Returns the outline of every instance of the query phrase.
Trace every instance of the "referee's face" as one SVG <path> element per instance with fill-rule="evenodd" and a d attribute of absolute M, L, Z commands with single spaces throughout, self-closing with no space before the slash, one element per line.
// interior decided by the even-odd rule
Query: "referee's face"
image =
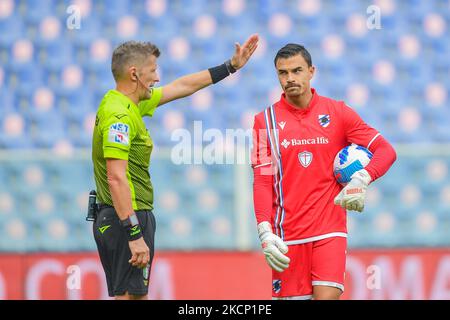
<path fill-rule="evenodd" d="M 138 73 L 139 91 L 139 100 L 145 100 L 151 98 L 151 88 L 159 81 L 159 77 L 157 73 L 157 65 L 156 60 L 157 58 L 152 54 L 144 63 L 142 67 Z"/>
<path fill-rule="evenodd" d="M 309 67 L 307 63 L 300 53 L 299 54 L 288 58 L 281 58 L 277 60 L 276 65 L 277 72 L 280 84 L 286 96 L 294 97 L 303 95 L 310 90 L 310 82 L 313 76 L 315 71 L 314 66 Z"/>

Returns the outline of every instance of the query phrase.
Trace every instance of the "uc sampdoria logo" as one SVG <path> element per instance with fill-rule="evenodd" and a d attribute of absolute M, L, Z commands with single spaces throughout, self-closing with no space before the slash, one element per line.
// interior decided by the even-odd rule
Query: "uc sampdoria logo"
<path fill-rule="evenodd" d="M 319 123 L 322 127 L 327 127 L 330 123 L 330 115 L 328 114 L 324 114 L 326 115 L 318 115 L 318 119 Z"/>
<path fill-rule="evenodd" d="M 281 290 L 281 280 L 273 280 L 273 290 L 277 295 Z"/>

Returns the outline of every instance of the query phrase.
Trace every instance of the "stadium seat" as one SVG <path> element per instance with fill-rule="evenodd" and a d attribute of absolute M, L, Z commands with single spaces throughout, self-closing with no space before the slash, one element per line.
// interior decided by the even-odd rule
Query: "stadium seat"
<path fill-rule="evenodd" d="M 70 64 L 74 60 L 73 53 L 73 48 L 71 44 L 67 42 L 63 41 L 54 41 L 56 42 L 44 43 L 37 46 L 37 60 L 40 65 L 45 66 L 46 70 L 51 71 L 59 71 L 65 66 Z"/>
<path fill-rule="evenodd" d="M 60 137 L 64 136 L 64 123 L 61 122 L 61 118 L 57 114 L 48 112 L 48 113 L 39 115 L 34 113 L 34 117 L 30 119 L 30 137 L 33 144 L 36 148 L 49 148 L 53 147 L 55 141 L 55 137 Z"/>
<path fill-rule="evenodd" d="M 41 1 L 37 0 L 21 1 L 17 8 L 19 12 L 27 23 L 39 22 L 42 18 L 52 14 L 55 7 L 55 1 L 51 0 L 45 0 Z"/>
<path fill-rule="evenodd" d="M 17 63 L 9 66 L 6 70 L 8 76 L 7 83 L 10 88 L 19 92 L 29 93 L 33 91 L 38 87 L 42 85 L 42 78 L 43 80 L 42 72 L 41 68 L 35 69 L 32 63 L 21 64 Z M 31 69 L 34 72 L 30 72 Z"/>
<path fill-rule="evenodd" d="M 78 250 L 90 251 L 94 251 L 97 249 L 93 234 L 93 222 L 85 221 L 85 215 L 81 213 L 78 220 L 74 218 L 70 220 L 70 233 L 69 240 L 75 243 L 75 248 Z"/>
<path fill-rule="evenodd" d="M 0 227 L 1 233 L 0 240 L 0 251 L 5 252 L 19 252 L 19 253 L 34 249 L 32 229 L 31 225 L 27 221 L 19 217 L 15 217 L 7 221 L 0 222 Z"/>
<path fill-rule="evenodd" d="M 44 220 L 36 222 L 36 230 L 37 234 L 36 239 L 37 240 L 39 249 L 45 251 L 61 252 L 67 250 L 75 250 L 79 246 L 72 232 L 73 225 L 69 225 L 66 221 L 60 218 L 54 218 L 52 219 Z"/>
<path fill-rule="evenodd" d="M 101 21 L 93 15 L 83 18 L 80 27 L 83 29 L 76 29 L 67 30 L 66 35 L 68 40 L 73 44 L 75 49 L 83 46 L 87 46 L 101 36 L 102 30 L 103 29 Z"/>
<path fill-rule="evenodd" d="M 203 219 L 200 223 L 200 229 L 198 233 L 199 239 L 200 237 L 199 244 L 200 242 L 199 249 L 227 249 L 232 247 L 235 245 L 233 229 L 233 221 L 229 217 L 221 215 L 215 215 L 208 219 Z"/>
<path fill-rule="evenodd" d="M 0 19 L 0 30 L 8 30 L 8 32 L 2 32 L 2 36 L 0 38 L 0 46 L 5 47 L 11 47 L 12 43 L 24 36 L 24 29 L 23 24 L 21 20 L 17 15 L 13 14 L 13 15 L 4 19 Z"/>
<path fill-rule="evenodd" d="M 112 2 L 108 1 L 101 0 L 93 2 L 94 14 L 101 18 L 104 22 L 111 21 L 115 21 L 119 19 L 124 15 L 128 13 L 130 5 L 130 1 L 122 0 Z"/>
<path fill-rule="evenodd" d="M 15 96 L 12 90 L 10 90 L 7 88 L 3 89 L 5 90 L 0 90 L 0 100 L 4 102 L 3 103 L 2 110 L 6 113 L 12 113 L 14 112 L 16 108 L 15 103 Z"/>

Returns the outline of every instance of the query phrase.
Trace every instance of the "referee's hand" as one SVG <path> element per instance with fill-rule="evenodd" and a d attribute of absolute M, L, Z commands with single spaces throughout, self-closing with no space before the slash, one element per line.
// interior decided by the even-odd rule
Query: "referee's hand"
<path fill-rule="evenodd" d="M 258 45 L 259 38 L 258 34 L 252 34 L 246 41 L 242 46 L 237 42 L 235 44 L 235 52 L 232 58 L 231 59 L 231 65 L 237 70 L 241 68 L 245 65 L 252 55 L 256 49 Z"/>
<path fill-rule="evenodd" d="M 134 266 L 140 268 L 145 268 L 149 262 L 150 258 L 150 254 L 149 249 L 145 242 L 143 237 L 133 241 L 129 241 L 129 245 L 131 252 L 131 258 L 128 262 L 132 264 L 132 266 Z"/>

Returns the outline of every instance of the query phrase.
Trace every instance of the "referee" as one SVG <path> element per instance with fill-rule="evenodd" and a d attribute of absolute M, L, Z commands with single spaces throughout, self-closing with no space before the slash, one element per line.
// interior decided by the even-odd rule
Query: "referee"
<path fill-rule="evenodd" d="M 107 92 L 99 105 L 93 134 L 92 157 L 99 208 L 93 227 L 93 231 L 99 254 L 106 277 L 109 296 L 124 300 L 147 300 L 149 280 L 154 251 L 155 218 L 152 212 L 153 206 L 153 189 L 149 173 L 149 166 L 153 143 L 142 118 L 146 116 L 152 116 L 156 108 L 170 101 L 188 96 L 209 85 L 218 82 L 245 65 L 257 46 L 259 36 L 255 34 L 249 37 L 243 45 L 235 44 L 235 52 L 232 58 L 221 65 L 181 77 L 163 87 L 153 87 L 159 80 L 157 73 L 157 59 L 161 53 L 153 43 L 145 42 L 127 41 L 113 51 L 111 68 L 116 84 L 116 88 Z"/>

